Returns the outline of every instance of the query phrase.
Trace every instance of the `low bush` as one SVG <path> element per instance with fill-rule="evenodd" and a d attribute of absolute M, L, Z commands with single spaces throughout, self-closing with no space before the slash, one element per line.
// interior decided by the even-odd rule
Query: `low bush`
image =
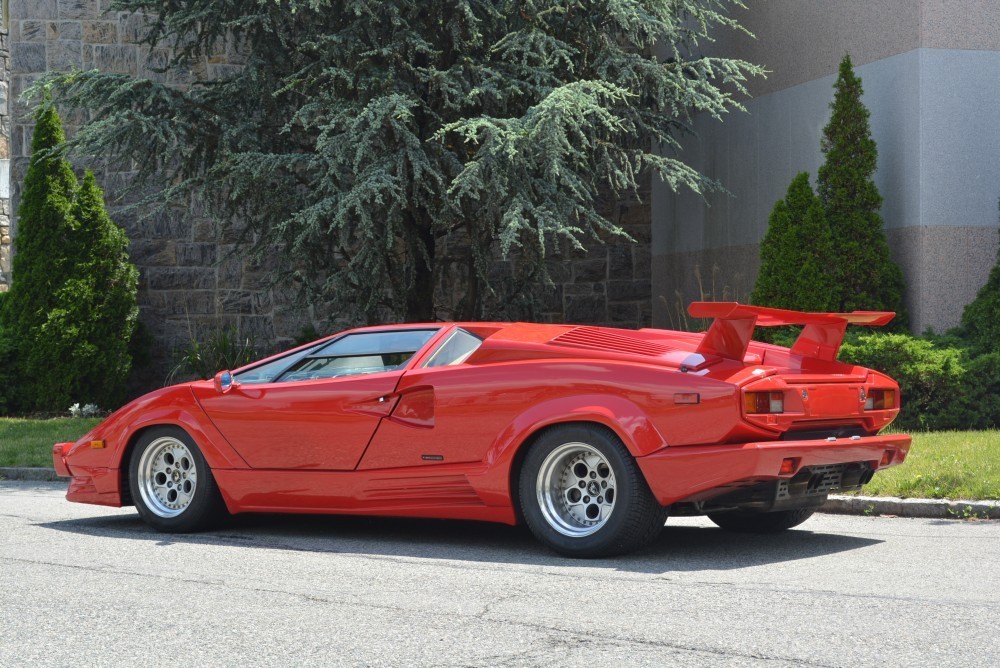
<path fill-rule="evenodd" d="M 939 348 L 928 340 L 904 334 L 869 334 L 857 338 L 855 343 L 845 342 L 841 349 L 840 360 L 871 368 L 887 374 L 899 383 L 902 397 L 901 411 L 896 424 L 907 429 L 951 429 L 960 426 L 953 423 L 955 402 L 961 400 L 964 390 L 965 368 L 963 364 L 963 350 L 954 347 Z"/>
<path fill-rule="evenodd" d="M 904 334 L 886 334 L 876 333 L 850 337 L 841 348 L 840 360 L 864 366 L 886 373 L 900 384 L 901 411 L 895 425 L 903 429 L 934 430 L 995 428 L 1000 425 L 1000 352 L 977 356 L 954 337 L 916 337 Z"/>
<path fill-rule="evenodd" d="M 255 337 L 251 335 L 242 335 L 234 329 L 224 328 L 213 333 L 204 341 L 192 339 L 189 344 L 179 351 L 179 361 L 169 374 L 166 383 L 170 384 L 194 377 L 204 380 L 211 379 L 220 370 L 235 369 L 250 363 L 261 357 Z"/>

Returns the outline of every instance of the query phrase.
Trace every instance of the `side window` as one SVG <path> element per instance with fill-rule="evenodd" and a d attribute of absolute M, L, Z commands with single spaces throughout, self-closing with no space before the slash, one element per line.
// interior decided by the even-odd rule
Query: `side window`
<path fill-rule="evenodd" d="M 437 330 L 399 330 L 395 331 L 351 334 L 339 338 L 328 344 L 312 350 L 308 354 L 297 360 L 270 382 L 289 382 L 339 377 L 397 370 L 403 366 L 421 349 Z"/>
<path fill-rule="evenodd" d="M 257 384 L 274 382 L 281 373 L 317 349 L 317 346 L 311 347 L 261 365 L 236 374 L 235 378 L 242 384 Z"/>
<path fill-rule="evenodd" d="M 462 364 L 482 343 L 482 339 L 462 329 L 454 331 L 423 366 L 429 368 Z"/>

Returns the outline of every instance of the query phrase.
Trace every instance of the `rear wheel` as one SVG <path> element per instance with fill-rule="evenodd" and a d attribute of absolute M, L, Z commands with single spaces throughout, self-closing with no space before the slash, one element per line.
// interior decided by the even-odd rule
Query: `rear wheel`
<path fill-rule="evenodd" d="M 807 520 L 815 512 L 815 508 L 803 508 L 782 511 L 762 512 L 733 511 L 708 514 L 709 519 L 721 528 L 730 531 L 748 533 L 772 533 L 782 531 L 796 526 Z"/>
<path fill-rule="evenodd" d="M 192 438 L 181 428 L 165 426 L 151 429 L 141 435 L 131 454 L 129 472 L 130 493 L 141 518 L 157 530 L 167 532 L 190 532 L 210 527 L 226 515 L 225 507 L 209 467 Z"/>
<path fill-rule="evenodd" d="M 552 428 L 542 434 L 527 453 L 519 478 L 519 500 L 526 524 L 539 540 L 561 554 L 574 557 L 603 557 L 632 551 L 650 542 L 662 531 L 667 511 L 656 501 L 631 455 L 612 431 L 596 425 L 575 424 Z"/>

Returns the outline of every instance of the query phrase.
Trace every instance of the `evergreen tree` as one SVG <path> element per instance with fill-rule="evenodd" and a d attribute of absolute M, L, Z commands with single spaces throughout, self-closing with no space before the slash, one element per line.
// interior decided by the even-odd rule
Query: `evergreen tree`
<path fill-rule="evenodd" d="M 136 185 L 160 184 L 149 204 L 185 206 L 195 196 L 221 226 L 242 220 L 251 254 L 278 263 L 278 274 L 300 286 L 310 301 L 357 320 L 436 318 L 435 287 L 444 275 L 464 274 L 464 291 L 445 313 L 466 319 L 502 315 L 516 292 L 547 281 L 545 255 L 562 244 L 579 249 L 588 236 L 625 234 L 597 210 L 599 196 L 630 197 L 649 172 L 659 175 L 670 186 L 703 192 L 715 184 L 678 160 L 678 135 L 687 130 L 692 112 L 706 112 L 717 118 L 735 106 L 747 78 L 763 71 L 743 61 L 698 55 L 715 28 L 741 29 L 727 12 L 739 0 L 575 0 L 455 0 L 432 2 L 348 0 L 115 0 L 113 9 L 147 13 L 150 29 L 142 41 L 149 46 L 175 45 L 156 81 L 96 71 L 54 75 L 39 86 L 54 91 L 62 103 L 87 110 L 90 117 L 71 144 L 83 154 L 109 155 L 139 164 Z M 222 51 L 246 61 L 183 89 L 175 85 Z M 497 281 L 496 259 L 517 254 L 512 280 Z"/>
<path fill-rule="evenodd" d="M 974 301 L 967 305 L 963 311 L 961 322 L 963 333 L 978 352 L 987 353 L 993 352 L 1000 353 L 1000 251 L 997 262 L 991 271 L 986 283 L 979 291 Z"/>
<path fill-rule="evenodd" d="M 868 110 L 861 101 L 862 91 L 861 80 L 856 76 L 849 55 L 840 64 L 830 120 L 823 132 L 822 149 L 826 158 L 818 173 L 817 188 L 832 233 L 833 249 L 832 256 L 837 294 L 836 305 L 838 310 L 892 310 L 898 314 L 894 322 L 897 328 L 905 326 L 906 320 L 902 302 L 903 278 L 900 269 L 891 259 L 880 213 L 882 198 L 873 180 L 877 159 L 877 148 L 870 131 Z"/>
<path fill-rule="evenodd" d="M 836 308 L 833 277 L 830 272 L 831 260 L 831 240 L 822 205 L 810 186 L 808 173 L 802 172 L 795 177 L 789 187 L 785 199 L 777 201 L 768 220 L 768 229 L 760 248 L 761 266 L 751 298 L 752 304 L 807 311 L 826 311 Z"/>
<path fill-rule="evenodd" d="M 53 105 L 45 104 L 38 113 L 32 144 L 32 158 L 25 178 L 24 193 L 18 212 L 19 228 L 10 289 L 0 309 L 0 331 L 13 364 L 6 400 L 10 409 L 23 410 L 62 411 L 74 402 L 113 406 L 120 399 L 131 360 L 126 348 L 136 325 L 137 270 L 128 262 L 126 234 L 109 219 L 101 192 L 89 171 L 81 188 L 69 164 L 56 150 L 65 140 L 59 118 Z"/>
<path fill-rule="evenodd" d="M 129 344 L 137 323 L 138 311 L 136 300 L 138 273 L 128 255 L 128 240 L 123 230 L 111 220 L 106 210 L 103 195 L 92 173 L 88 170 L 73 202 L 72 213 L 77 226 L 73 238 L 79 256 L 56 293 L 54 304 L 41 328 L 41 342 L 34 357 L 49 369 L 58 368 L 63 383 L 43 385 L 44 394 L 39 397 L 41 406 L 64 407 L 75 401 L 109 407 L 117 406 L 123 398 L 124 384 L 132 362 Z"/>
<path fill-rule="evenodd" d="M 53 105 L 45 105 L 37 112 L 32 141 L 32 154 L 25 178 L 22 198 L 18 210 L 18 231 L 12 265 L 10 290 L 1 304 L 0 321 L 10 354 L 17 391 L 8 393 L 7 402 L 12 409 L 32 409 L 36 407 L 42 384 L 60 371 L 39 365 L 37 343 L 48 313 L 55 305 L 57 292 L 73 262 L 76 253 L 71 240 L 74 224 L 71 212 L 77 181 L 68 162 L 54 151 L 65 139 L 60 120 Z"/>

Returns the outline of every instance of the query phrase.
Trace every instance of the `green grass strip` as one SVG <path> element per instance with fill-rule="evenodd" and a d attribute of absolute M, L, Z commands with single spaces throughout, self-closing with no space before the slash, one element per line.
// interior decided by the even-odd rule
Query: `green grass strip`
<path fill-rule="evenodd" d="M 877 474 L 861 493 L 865 495 L 978 500 L 1000 499 L 1000 431 L 915 432 L 913 446 L 907 459 L 903 464 Z M 0 467 L 52 467 L 51 451 L 53 443 L 77 440 L 98 423 L 99 419 L 58 418 L 45 420 L 0 418 Z"/>
<path fill-rule="evenodd" d="M 52 446 L 58 442 L 76 441 L 102 420 L 98 418 L 72 418 L 34 419 L 0 418 L 0 467 L 52 467 Z"/>
<path fill-rule="evenodd" d="M 860 494 L 874 496 L 896 496 L 906 498 L 989 500 L 1000 499 L 1000 430 L 984 431 L 950 431 L 913 433 L 913 445 L 905 463 L 878 473 Z"/>

